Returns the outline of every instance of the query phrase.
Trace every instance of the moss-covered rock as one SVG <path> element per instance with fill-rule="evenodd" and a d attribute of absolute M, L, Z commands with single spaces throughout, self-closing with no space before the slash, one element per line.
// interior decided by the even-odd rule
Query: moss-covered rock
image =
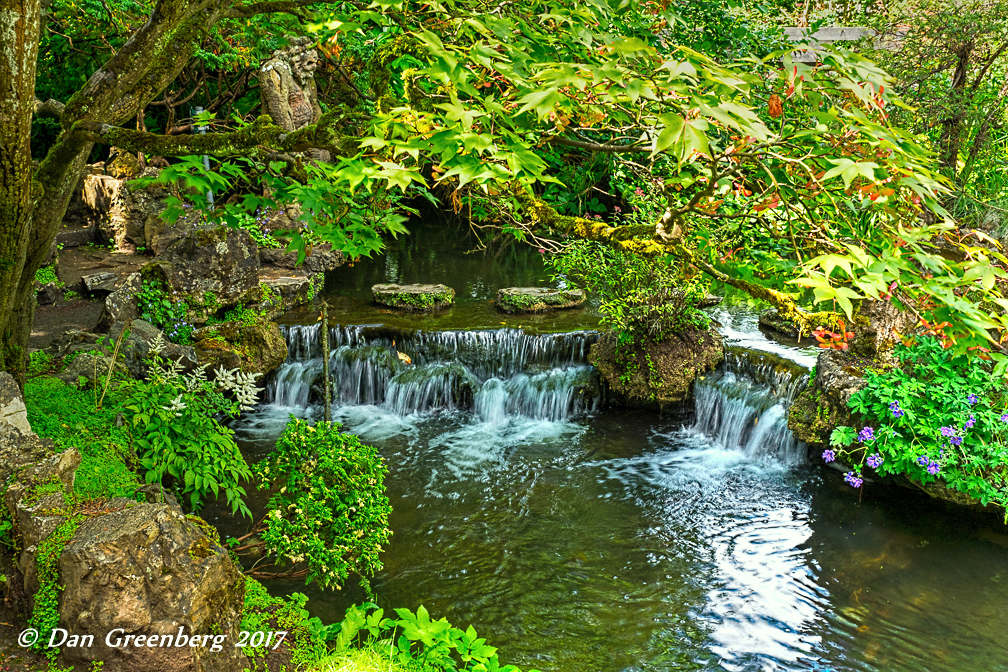
<path fill-rule="evenodd" d="M 247 308 L 260 312 L 266 319 L 271 319 L 301 305 L 309 304 L 320 292 L 324 284 L 324 277 L 323 273 L 283 272 L 272 269 L 263 269 L 260 273 L 260 283 L 245 294 L 240 302 Z"/>
<path fill-rule="evenodd" d="M 815 377 L 804 391 L 798 395 L 789 410 L 788 427 L 799 440 L 817 448 L 827 446 L 833 429 L 840 425 L 854 425 L 855 421 L 847 405 L 852 395 L 864 387 L 865 382 L 860 376 L 869 360 L 857 357 L 852 352 L 827 349 L 821 352 L 817 360 Z"/>
<path fill-rule="evenodd" d="M 697 375 L 714 368 L 724 357 L 724 349 L 721 337 L 717 332 L 710 330 L 675 336 L 657 343 L 649 341 L 620 346 L 614 333 L 606 334 L 590 348 L 589 360 L 599 371 L 611 390 L 614 402 L 634 407 L 659 408 L 682 401 L 688 397 L 693 382 Z"/>
<path fill-rule="evenodd" d="M 408 285 L 386 284 L 377 284 L 372 287 L 372 291 L 375 302 L 383 306 L 400 310 L 421 311 L 428 311 L 448 307 L 454 302 L 455 290 L 442 284 L 414 284 Z"/>
<path fill-rule="evenodd" d="M 514 313 L 542 312 L 555 309 L 573 308 L 582 305 L 586 299 L 584 290 L 578 289 L 556 289 L 548 287 L 513 287 L 498 289 L 496 304 L 503 312 Z"/>
<path fill-rule="evenodd" d="M 268 373 L 283 363 L 287 356 L 286 342 L 279 328 L 275 323 L 265 320 L 260 320 L 250 324 L 236 321 L 227 322 L 203 328 L 194 332 L 196 354 L 201 364 L 209 364 L 209 369 L 214 370 L 219 366 L 228 369 L 238 368 L 245 373 Z"/>
<path fill-rule="evenodd" d="M 772 331 L 789 338 L 796 339 L 799 337 L 799 333 L 798 326 L 793 322 L 783 317 L 776 308 L 770 308 L 760 313 L 758 320 L 758 324 L 760 328 Z"/>

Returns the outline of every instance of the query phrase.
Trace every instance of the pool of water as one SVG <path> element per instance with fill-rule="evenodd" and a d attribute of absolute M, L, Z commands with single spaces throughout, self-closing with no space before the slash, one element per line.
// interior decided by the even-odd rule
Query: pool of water
<path fill-rule="evenodd" d="M 471 624 L 499 650 L 502 661 L 549 671 L 629 672 L 651 670 L 947 672 L 1008 670 L 1008 533 L 999 518 L 948 507 L 911 490 L 870 483 L 859 493 L 805 451 L 786 430 L 786 408 L 815 357 L 809 345 L 772 342 L 754 328 L 758 307 L 739 300 L 711 310 L 733 348 L 725 367 L 697 382 L 696 402 L 658 414 L 608 408 L 585 360 L 596 319 L 588 308 L 520 329 L 489 306 L 497 286 L 535 284 L 543 278 L 533 251 L 498 277 L 456 260 L 441 278 L 432 274 L 445 259 L 420 248 L 350 268 L 340 280 L 330 279 L 330 297 L 357 307 L 345 314 L 332 310 L 347 327 L 333 328 L 334 418 L 378 447 L 388 463 L 393 535 L 372 585 L 381 607 L 425 607 L 461 627 Z M 312 385 L 321 373 L 317 328 L 290 326 L 291 357 L 271 383 L 270 399 L 233 426 L 250 462 L 267 453 L 290 413 L 315 419 L 321 414 Z M 422 317 L 380 314 L 367 300 L 370 283 L 392 281 L 453 281 L 459 294 L 458 314 Z M 298 583 L 274 582 L 276 593 L 308 592 L 312 614 L 337 622 L 348 605 L 365 599 L 359 587 L 324 593 Z M 417 362 L 410 368 L 387 363 L 393 340 Z M 356 326 L 382 322 L 393 329 Z"/>

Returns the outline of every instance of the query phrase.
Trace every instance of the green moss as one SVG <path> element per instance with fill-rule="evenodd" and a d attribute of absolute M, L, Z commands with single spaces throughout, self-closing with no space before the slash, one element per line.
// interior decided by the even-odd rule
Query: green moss
<path fill-rule="evenodd" d="M 36 555 L 36 569 L 39 588 L 34 597 L 34 606 L 28 624 L 41 634 L 32 648 L 45 651 L 46 655 L 53 661 L 60 651 L 46 646 L 52 630 L 59 625 L 58 600 L 63 587 L 59 585 L 58 566 L 59 560 L 65 546 L 74 536 L 80 524 L 84 519 L 83 514 L 67 512 L 67 518 L 39 545 Z"/>

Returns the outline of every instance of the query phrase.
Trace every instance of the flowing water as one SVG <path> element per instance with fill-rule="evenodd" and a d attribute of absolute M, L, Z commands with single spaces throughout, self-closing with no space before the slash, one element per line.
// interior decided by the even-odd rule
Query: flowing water
<path fill-rule="evenodd" d="M 382 556 L 385 568 L 371 583 L 384 608 L 425 605 L 435 617 L 445 616 L 457 627 L 472 624 L 497 647 L 503 661 L 547 671 L 740 670 L 1008 671 L 1008 534 L 999 519 L 945 507 L 912 491 L 869 484 L 860 495 L 799 445 L 786 429 L 786 408 L 805 382 L 815 351 L 770 342 L 755 329 L 755 312 L 738 306 L 712 310 L 733 344 L 722 367 L 697 381 L 694 401 L 661 414 L 610 409 L 586 355 L 595 337 L 590 316 L 566 316 L 566 332 L 553 322 L 537 327 L 462 330 L 447 323 L 456 318 L 386 319 L 360 297 L 352 319 L 330 331 L 335 419 L 379 447 L 389 466 L 392 541 Z M 318 418 L 322 367 L 319 327 L 287 325 L 290 357 L 269 383 L 268 400 L 234 427 L 251 461 L 267 452 L 290 414 Z M 326 620 L 339 621 L 347 604 L 364 600 L 360 590 L 349 586 L 339 593 L 309 592 L 309 609 Z M 484 316 L 482 327 L 495 326 L 484 305 L 491 293 L 472 292 L 454 311 Z M 276 592 L 306 591 L 302 584 L 273 584 Z"/>

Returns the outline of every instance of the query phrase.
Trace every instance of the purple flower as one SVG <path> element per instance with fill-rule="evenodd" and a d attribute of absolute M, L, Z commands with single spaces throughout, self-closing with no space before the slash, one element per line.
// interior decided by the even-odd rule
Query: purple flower
<path fill-rule="evenodd" d="M 823 452 L 822 456 L 825 462 L 829 463 L 834 461 L 836 459 L 835 450 L 828 449 Z"/>
<path fill-rule="evenodd" d="M 926 467 L 928 464 L 928 458 L 925 456 L 920 456 L 917 460 L 918 465 L 922 467 Z"/>
<path fill-rule="evenodd" d="M 930 475 L 937 475 L 940 470 L 940 465 L 936 462 L 931 461 L 927 466 L 927 470 Z"/>
<path fill-rule="evenodd" d="M 1000 418 L 1001 421 L 1005 423 L 1008 423 L 1008 413 L 1004 413 Z"/>
<path fill-rule="evenodd" d="M 889 409 L 890 409 L 894 418 L 898 418 L 904 416 L 904 412 L 899 406 L 899 401 L 894 401 L 889 405 Z"/>
<path fill-rule="evenodd" d="M 957 436 L 953 436 L 950 440 L 952 445 L 958 446 L 962 445 L 963 439 L 963 437 Z"/>
<path fill-rule="evenodd" d="M 967 398 L 967 403 L 971 405 L 975 404 L 978 400 L 978 396 L 974 393 L 971 393 Z"/>
<path fill-rule="evenodd" d="M 941 435 L 947 437 L 951 437 L 955 435 L 955 429 L 950 426 L 944 426 L 940 428 Z"/>
<path fill-rule="evenodd" d="M 853 472 L 848 472 L 845 476 L 845 480 L 851 487 L 856 488 L 860 488 L 863 483 L 863 479 L 859 477 Z"/>
<path fill-rule="evenodd" d="M 964 429 L 969 429 L 973 427 L 975 423 L 975 419 L 974 415 L 971 414 L 968 421 L 964 424 Z"/>
<path fill-rule="evenodd" d="M 883 460 L 882 456 L 878 454 L 873 454 L 867 457 L 866 463 L 870 468 L 876 469 L 882 464 Z"/>
<path fill-rule="evenodd" d="M 873 428 L 869 426 L 865 426 L 858 434 L 858 440 L 863 443 L 871 441 L 875 439 Z"/>

